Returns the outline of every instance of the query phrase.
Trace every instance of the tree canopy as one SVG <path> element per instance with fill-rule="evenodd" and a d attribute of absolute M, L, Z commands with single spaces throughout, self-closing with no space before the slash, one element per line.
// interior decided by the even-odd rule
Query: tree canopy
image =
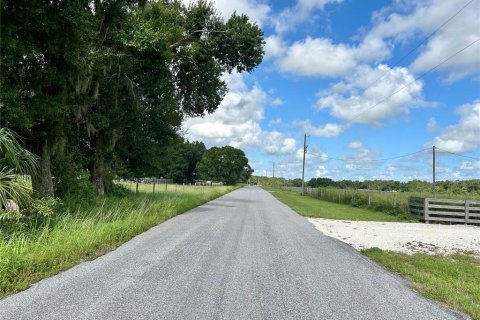
<path fill-rule="evenodd" d="M 248 160 L 243 151 L 230 146 L 226 146 L 221 148 L 213 147 L 205 152 L 200 162 L 198 163 L 197 168 L 199 177 L 204 180 L 208 180 L 219 181 L 229 185 L 235 184 L 239 182 L 247 182 L 253 172 L 248 163 Z"/>
<path fill-rule="evenodd" d="M 184 118 L 200 116 L 216 111 L 228 88 L 220 76 L 227 71 L 250 72 L 263 60 L 263 31 L 244 15 L 233 14 L 228 20 L 222 19 L 209 1 L 198 0 L 186 5 L 174 0 L 152 1 L 119 0 L 115 1 L 80 0 L 69 1 L 53 0 L 4 0 L 1 5 L 1 29 L 0 126 L 11 128 L 25 138 L 27 148 L 39 157 L 40 172 L 32 178 L 34 190 L 40 195 L 52 195 L 72 188 L 79 172 L 87 172 L 99 195 L 109 190 L 113 176 L 155 176 L 166 170 L 178 180 L 182 171 L 190 180 L 195 173 L 190 160 L 172 162 L 173 156 L 167 156 L 165 150 L 178 141 L 178 131 Z M 199 156 L 200 146 L 185 145 L 186 158 Z M 171 161 L 167 169 L 165 161 Z"/>

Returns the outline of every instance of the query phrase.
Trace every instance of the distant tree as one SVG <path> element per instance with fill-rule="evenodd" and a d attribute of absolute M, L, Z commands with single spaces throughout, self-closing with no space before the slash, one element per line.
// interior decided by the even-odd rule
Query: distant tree
<path fill-rule="evenodd" d="M 177 183 L 190 182 L 196 179 L 197 175 L 197 165 L 201 160 L 203 155 L 206 151 L 205 145 L 201 142 L 196 141 L 192 142 L 186 141 L 183 138 L 168 148 L 166 159 L 166 176 Z"/>
<path fill-rule="evenodd" d="M 201 161 L 197 164 L 197 169 L 200 179 L 207 180 L 219 181 L 229 185 L 235 184 L 246 178 L 245 171 L 249 169 L 248 160 L 243 151 L 230 146 L 226 146 L 221 148 L 213 147 L 205 152 Z"/>
<path fill-rule="evenodd" d="M 302 179 L 298 178 L 294 179 L 291 182 L 291 184 L 295 187 L 301 187 L 302 185 Z"/>
<path fill-rule="evenodd" d="M 312 178 L 309 182 L 308 180 L 307 186 L 314 188 L 323 187 L 330 187 L 335 186 L 335 182 L 332 179 L 328 178 Z"/>

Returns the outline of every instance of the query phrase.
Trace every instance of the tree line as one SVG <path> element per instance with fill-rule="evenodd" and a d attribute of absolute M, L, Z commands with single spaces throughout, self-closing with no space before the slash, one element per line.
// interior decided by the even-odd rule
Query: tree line
<path fill-rule="evenodd" d="M 194 179 L 196 174 L 213 179 L 221 177 L 231 184 L 251 170 L 238 150 L 219 148 L 207 151 L 202 143 L 185 141 L 177 134 L 184 118 L 201 116 L 216 111 L 227 89 L 221 75 L 227 71 L 250 72 L 261 63 L 264 53 L 263 31 L 246 16 L 234 14 L 227 20 L 222 19 L 209 1 L 199 0 L 187 5 L 175 0 L 150 1 L 142 0 L 121 0 L 111 1 L 89 0 L 4 0 L 1 5 L 1 24 L 0 125 L 21 136 L 25 147 L 38 158 L 38 171 L 32 177 L 33 190 L 39 196 L 61 196 L 75 190 L 83 177 L 89 180 L 97 193 L 101 195 L 113 188 L 113 178 L 120 177 L 166 176 L 177 181 Z M 211 172 L 199 161 L 208 154 L 219 156 L 218 149 L 228 155 L 235 154 L 239 159 L 232 160 L 227 156 L 219 158 L 226 163 L 236 162 L 242 169 L 226 179 L 220 172 Z M 220 163 L 206 159 L 204 163 Z"/>
<path fill-rule="evenodd" d="M 326 187 L 344 189 L 363 189 L 385 191 L 416 192 L 431 192 L 433 189 L 432 183 L 420 180 L 415 180 L 404 182 L 392 180 L 367 180 L 363 181 L 345 180 L 336 181 L 329 178 L 313 178 L 306 182 L 305 185 L 312 188 Z M 459 194 L 473 192 L 480 192 L 480 179 L 471 179 L 473 180 L 443 181 L 437 181 L 435 188 L 436 192 L 446 192 Z M 259 182 L 266 185 L 277 186 L 285 186 L 302 187 L 302 180 L 299 178 L 294 179 L 274 178 L 258 177 L 254 176 L 249 181 L 255 183 Z"/>

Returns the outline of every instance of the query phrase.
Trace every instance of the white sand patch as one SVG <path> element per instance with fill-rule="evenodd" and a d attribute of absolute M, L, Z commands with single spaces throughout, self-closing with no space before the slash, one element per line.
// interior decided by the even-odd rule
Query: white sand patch
<path fill-rule="evenodd" d="M 468 252 L 480 257 L 480 227 L 465 225 L 450 225 L 411 223 L 383 222 L 333 220 L 317 218 L 309 218 L 308 220 L 320 231 L 326 235 L 340 240 L 352 246 L 358 250 L 377 247 L 383 250 L 397 251 L 411 254 L 416 252 L 434 254 L 434 253 L 447 254 L 457 252 Z"/>

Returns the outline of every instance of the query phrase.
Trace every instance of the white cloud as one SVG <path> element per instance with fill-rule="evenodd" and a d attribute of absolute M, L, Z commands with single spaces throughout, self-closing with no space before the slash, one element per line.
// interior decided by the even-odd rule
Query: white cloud
<path fill-rule="evenodd" d="M 284 134 L 277 131 L 267 132 L 263 134 L 262 141 L 263 148 L 262 149 L 265 154 L 274 155 L 290 154 L 295 151 L 296 143 L 295 139 L 291 138 L 287 138 Z"/>
<path fill-rule="evenodd" d="M 275 51 L 278 57 L 277 61 L 280 71 L 296 75 L 307 76 L 316 76 L 329 77 L 342 76 L 350 72 L 359 64 L 380 61 L 389 55 L 391 49 L 387 43 L 378 38 L 367 37 L 358 45 L 339 44 L 333 43 L 331 39 L 306 37 L 304 40 L 298 41 L 286 48 L 284 42 L 282 48 Z"/>
<path fill-rule="evenodd" d="M 335 137 L 341 134 L 345 130 L 346 126 L 334 123 L 328 123 L 322 126 L 317 127 L 313 125 L 310 120 L 305 120 L 301 121 L 294 121 L 292 125 L 295 127 L 303 127 L 304 132 L 309 135 L 319 137 L 324 137 L 328 138 Z"/>
<path fill-rule="evenodd" d="M 399 43 L 416 38 L 428 36 L 460 10 L 467 2 L 463 0 L 450 1 L 440 0 L 425 1 L 399 2 L 391 8 L 375 14 L 375 27 L 368 33 L 369 37 L 386 39 L 390 38 Z M 470 43 L 479 38 L 480 1 L 473 1 L 461 12 L 447 23 L 427 41 L 425 45 L 420 48 L 420 53 L 410 66 L 414 72 L 421 72 L 429 70 Z M 448 72 L 450 80 L 454 80 L 470 74 L 478 74 L 480 69 L 480 56 L 478 43 L 436 69 Z"/>
<path fill-rule="evenodd" d="M 278 118 L 271 120 L 268 122 L 268 126 L 273 126 L 282 124 L 283 122 L 281 118 Z"/>
<path fill-rule="evenodd" d="M 355 66 L 356 62 L 349 47 L 343 44 L 337 45 L 332 43 L 330 39 L 320 38 L 314 38 L 308 37 L 303 41 L 295 42 L 288 50 L 285 56 L 281 58 L 278 62 L 280 68 L 283 72 L 306 76 L 335 76 L 344 74 Z"/>
<path fill-rule="evenodd" d="M 431 117 L 427 123 L 427 131 L 431 133 L 435 131 L 436 129 L 437 123 L 435 118 L 433 117 Z"/>
<path fill-rule="evenodd" d="M 279 106 L 283 104 L 283 100 L 279 98 L 277 98 L 273 99 L 270 103 L 270 105 L 275 106 Z"/>
<path fill-rule="evenodd" d="M 465 170 L 480 170 L 480 160 L 476 161 L 470 161 L 462 162 L 460 169 Z"/>
<path fill-rule="evenodd" d="M 436 146 L 450 152 L 465 152 L 479 150 L 480 148 L 480 100 L 477 100 L 470 104 L 466 104 L 458 108 L 455 113 L 461 116 L 457 124 L 446 127 L 438 136 L 434 138 L 433 142 L 430 142 L 427 145 L 431 146 L 432 143 Z"/>
<path fill-rule="evenodd" d="M 321 165 L 320 166 L 319 165 L 315 171 L 315 177 L 320 177 L 325 176 L 329 172 L 327 168 L 325 166 Z"/>
<path fill-rule="evenodd" d="M 296 141 L 280 132 L 274 131 L 271 132 L 262 130 L 260 123 L 264 116 L 264 110 L 268 102 L 268 98 L 266 93 L 261 88 L 255 85 L 249 89 L 245 83 L 244 75 L 238 73 L 224 74 L 224 79 L 228 85 L 229 91 L 224 98 L 219 107 L 214 113 L 206 115 L 202 118 L 191 118 L 186 120 L 183 124 L 183 130 L 187 133 L 186 135 L 189 140 L 199 140 L 204 142 L 209 146 L 217 145 L 222 146 L 227 144 L 237 148 L 259 147 L 262 152 L 266 154 L 290 154 L 294 152 L 296 148 Z"/>
<path fill-rule="evenodd" d="M 375 68 L 363 65 L 357 68 L 357 70 L 346 77 L 346 82 L 340 82 L 335 84 L 325 91 L 319 93 L 320 98 L 317 102 L 317 108 L 320 110 L 329 109 L 332 116 L 354 123 L 361 123 L 373 125 L 381 125 L 384 119 L 400 115 L 408 115 L 412 107 L 423 105 L 424 103 L 421 98 L 422 84 L 420 81 L 416 81 L 407 69 L 399 67 L 391 68 L 385 65 L 380 65 Z"/>
<path fill-rule="evenodd" d="M 350 149 L 361 149 L 363 147 L 363 143 L 359 141 L 355 141 L 351 143 L 347 146 Z"/>
<path fill-rule="evenodd" d="M 265 52 L 265 59 L 275 58 L 280 56 L 284 54 L 287 49 L 286 45 L 280 36 L 275 35 L 271 35 L 271 36 L 265 38 L 265 44 L 264 48 Z"/>
<path fill-rule="evenodd" d="M 223 18 L 227 19 L 235 12 L 238 14 L 246 14 L 252 20 L 262 26 L 268 20 L 269 14 L 271 10 L 270 6 L 265 3 L 261 1 L 253 0 L 237 0 L 233 1 L 229 0 L 213 0 L 213 2 Z M 183 0 L 184 2 L 189 3 L 189 0 Z"/>
<path fill-rule="evenodd" d="M 278 34 L 286 31 L 294 27 L 298 24 L 305 22 L 309 22 L 313 20 L 313 15 L 315 11 L 319 11 L 323 10 L 326 5 L 330 3 L 340 3 L 344 0 L 297 0 L 296 4 L 292 7 L 288 7 L 281 11 L 276 17 L 272 18 L 273 23 Z"/>
<path fill-rule="evenodd" d="M 358 65 L 368 63 L 379 63 L 390 56 L 395 45 L 399 45 L 405 53 L 421 38 L 427 37 L 447 20 L 464 5 L 464 1 L 431 0 L 412 2 L 397 1 L 391 6 L 373 14 L 372 20 L 373 26 L 370 31 L 365 33 L 358 44 L 334 43 L 331 39 L 306 37 L 305 39 L 289 45 L 277 35 L 269 37 L 267 41 L 267 56 L 275 59 L 280 71 L 294 75 L 332 77 L 343 76 L 355 69 Z M 456 52 L 479 38 L 480 1 L 475 1 L 457 16 L 451 20 L 432 36 L 414 53 L 418 55 L 409 67 L 410 71 L 418 73 L 429 70 Z M 479 42 L 440 66 L 435 70 L 448 72 L 448 80 L 455 80 L 468 75 L 480 74 L 480 65 Z M 294 20 L 302 21 L 310 18 L 310 13 L 305 15 L 301 14 L 303 8 L 321 9 L 328 1 L 299 1 L 295 7 L 286 9 L 283 14 L 295 16 Z M 278 26 L 289 26 L 283 21 L 282 13 L 276 21 Z M 404 46 L 408 42 L 410 46 Z"/>
<path fill-rule="evenodd" d="M 480 160 L 476 161 L 465 161 L 460 165 L 460 169 L 465 170 L 480 170 Z"/>

